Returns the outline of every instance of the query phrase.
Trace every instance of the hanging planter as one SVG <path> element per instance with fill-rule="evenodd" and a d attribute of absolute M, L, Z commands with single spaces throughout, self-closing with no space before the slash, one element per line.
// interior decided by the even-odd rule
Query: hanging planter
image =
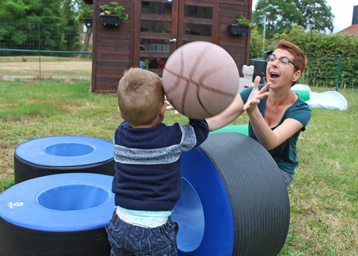
<path fill-rule="evenodd" d="M 83 18 L 84 22 L 87 28 L 88 27 L 92 27 L 92 18 Z"/>
<path fill-rule="evenodd" d="M 120 24 L 121 20 L 117 15 L 110 15 L 100 14 L 100 16 L 101 24 L 105 26 L 107 25 L 114 26 L 118 26 Z"/>
<path fill-rule="evenodd" d="M 116 2 L 112 2 L 110 3 L 114 6 L 103 5 L 99 6 L 102 10 L 103 12 L 99 15 L 100 17 L 101 22 L 104 26 L 109 25 L 113 26 L 117 26 L 120 24 L 121 20 L 122 19 L 127 20 L 128 18 L 128 14 L 122 13 L 122 10 L 126 9 L 124 7 L 119 5 L 120 4 Z"/>
<path fill-rule="evenodd" d="M 229 33 L 232 35 L 247 35 L 249 30 L 249 26 L 239 25 L 235 24 L 231 24 L 227 27 L 229 27 Z"/>
<path fill-rule="evenodd" d="M 250 21 L 241 15 L 240 18 L 237 19 L 237 23 L 235 24 L 231 24 L 227 27 L 229 27 L 229 33 L 233 35 L 247 35 L 249 31 L 249 29 L 252 25 L 252 23 L 250 23 Z"/>

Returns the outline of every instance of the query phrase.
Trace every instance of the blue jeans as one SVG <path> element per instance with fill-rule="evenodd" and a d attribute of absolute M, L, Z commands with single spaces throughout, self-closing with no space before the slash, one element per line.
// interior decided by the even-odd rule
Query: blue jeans
<path fill-rule="evenodd" d="M 286 186 L 288 188 L 291 184 L 292 183 L 294 174 L 284 171 L 281 168 L 280 170 L 282 175 Z"/>
<path fill-rule="evenodd" d="M 108 239 L 111 246 L 111 256 L 173 256 L 177 256 L 177 245 L 176 238 L 178 231 L 178 227 L 177 223 L 172 221 L 170 217 L 164 225 L 153 228 L 146 228 L 133 225 L 123 222 L 114 211 L 113 217 L 106 228 L 108 235 Z"/>

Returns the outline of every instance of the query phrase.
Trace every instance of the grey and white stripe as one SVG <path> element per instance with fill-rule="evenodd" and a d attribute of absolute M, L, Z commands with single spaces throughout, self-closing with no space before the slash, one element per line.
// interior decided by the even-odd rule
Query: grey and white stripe
<path fill-rule="evenodd" d="M 122 164 L 133 164 L 148 165 L 169 164 L 178 161 L 182 152 L 189 151 L 195 146 L 197 142 L 193 126 L 187 125 L 183 125 L 179 124 L 180 128 L 182 132 L 182 136 L 181 140 L 179 144 L 173 145 L 167 147 L 152 149 L 145 149 L 131 148 L 114 144 L 114 160 Z"/>

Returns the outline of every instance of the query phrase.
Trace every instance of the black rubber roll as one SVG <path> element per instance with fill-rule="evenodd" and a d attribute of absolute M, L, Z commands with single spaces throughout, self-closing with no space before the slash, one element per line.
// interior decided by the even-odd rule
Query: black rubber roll
<path fill-rule="evenodd" d="M 44 256 L 96 256 L 106 256 L 110 255 L 110 246 L 107 239 L 107 234 L 104 227 L 98 229 L 70 232 L 48 232 L 33 230 L 15 225 L 6 221 L 0 217 L 0 236 L 1 242 L 0 251 L 0 255 L 13 256 L 29 255 Z"/>
<path fill-rule="evenodd" d="M 95 173 L 109 175 L 115 175 L 113 155 L 113 143 L 102 139 L 92 137 L 80 136 L 51 136 L 38 138 L 23 142 L 16 147 L 14 154 L 14 162 L 15 184 L 34 178 L 40 177 L 53 174 L 70 173 L 74 172 L 81 173 Z"/>
<path fill-rule="evenodd" d="M 36 164 L 26 161 L 21 158 L 15 153 L 14 156 L 14 168 L 15 172 L 14 174 L 15 180 L 15 184 L 34 178 L 40 177 L 53 174 L 70 173 L 96 173 L 114 176 L 115 172 L 114 165 L 114 160 L 112 159 L 103 162 L 91 164 L 75 166 L 46 166 Z"/>
<path fill-rule="evenodd" d="M 276 163 L 271 156 L 259 143 L 247 136 L 237 133 L 215 133 L 209 135 L 209 138 L 200 146 L 210 159 L 224 182 L 232 207 L 234 222 L 234 241 L 233 256 L 266 256 L 277 255 L 283 246 L 288 232 L 290 220 L 290 207 L 288 193 L 281 174 Z"/>
<path fill-rule="evenodd" d="M 32 179 L 16 184 L 0 194 L 0 256 L 7 256 L 108 256 L 110 252 L 110 247 L 105 229 L 113 213 L 114 207 L 114 195 L 111 191 L 113 177 L 108 175 L 89 173 L 70 173 L 49 175 Z"/>

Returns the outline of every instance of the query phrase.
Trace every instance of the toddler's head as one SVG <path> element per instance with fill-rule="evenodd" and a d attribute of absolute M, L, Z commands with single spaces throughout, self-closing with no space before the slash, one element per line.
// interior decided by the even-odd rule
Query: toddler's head
<path fill-rule="evenodd" d="M 121 112 L 125 119 L 133 126 L 140 125 L 144 125 L 152 123 L 157 116 L 164 102 L 164 93 L 162 83 L 162 79 L 156 74 L 147 70 L 139 68 L 132 68 L 125 72 L 123 77 L 120 79 L 117 92 L 118 98 L 118 105 Z"/>

